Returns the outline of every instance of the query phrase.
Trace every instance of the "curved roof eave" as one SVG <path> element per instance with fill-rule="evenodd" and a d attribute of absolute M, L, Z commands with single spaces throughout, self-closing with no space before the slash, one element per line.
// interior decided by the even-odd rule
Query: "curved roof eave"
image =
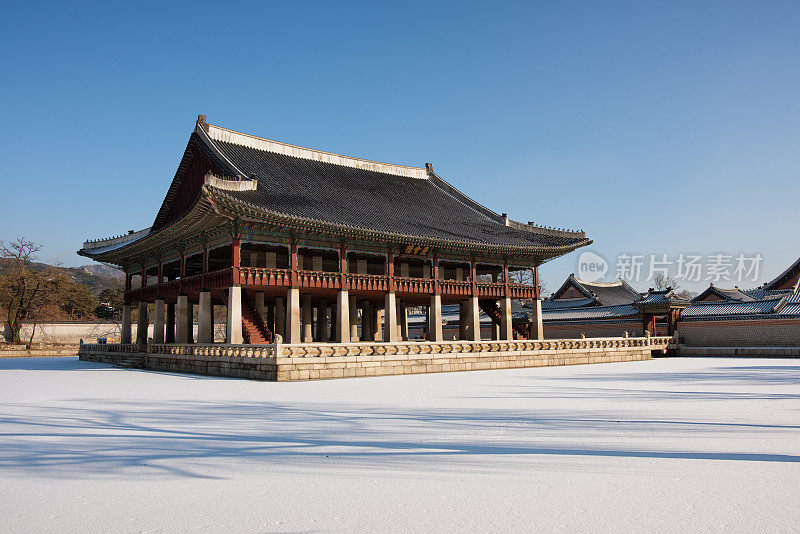
<path fill-rule="evenodd" d="M 547 256 L 542 262 L 552 259 L 592 243 L 587 237 L 568 245 L 544 246 L 531 246 L 507 245 L 468 241 L 454 241 L 417 235 L 396 233 L 386 231 L 348 225 L 293 215 L 266 209 L 260 206 L 235 198 L 223 191 L 205 185 L 200 192 L 213 202 L 219 202 L 234 211 L 240 206 L 251 213 L 244 213 L 256 220 L 260 220 L 259 215 L 264 214 L 271 218 L 306 226 L 316 227 L 345 234 L 356 232 L 381 240 L 407 240 L 424 243 L 445 248 L 465 248 L 471 250 L 491 250 L 495 252 L 515 254 Z"/>

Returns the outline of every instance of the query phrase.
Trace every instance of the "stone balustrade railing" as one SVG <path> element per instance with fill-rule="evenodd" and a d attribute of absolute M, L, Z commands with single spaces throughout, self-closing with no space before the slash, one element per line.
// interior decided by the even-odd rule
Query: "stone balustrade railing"
<path fill-rule="evenodd" d="M 190 355 L 210 357 L 235 357 L 258 358 L 270 358 L 275 356 L 275 345 L 219 344 L 154 344 L 152 343 L 148 345 L 146 350 L 148 354 L 177 355 Z"/>
<path fill-rule="evenodd" d="M 121 344 L 116 343 L 96 344 L 82 343 L 79 348 L 79 354 L 82 352 L 98 352 L 121 353 L 135 353 L 139 352 L 138 346 L 135 344 Z"/>
<path fill-rule="evenodd" d="M 648 347 L 652 350 L 666 350 L 672 338 L 665 336 L 658 337 L 598 338 L 538 340 L 472 341 L 455 341 L 433 342 L 415 341 L 392 343 L 353 343 L 337 344 L 331 343 L 279 344 L 278 357 L 309 357 L 354 356 L 405 354 L 413 355 L 450 353 L 455 354 L 498 352 L 523 352 L 557 350 L 584 350 L 588 349 Z"/>
<path fill-rule="evenodd" d="M 652 337 L 627 337 L 536 340 L 451 341 L 437 342 L 414 341 L 391 343 L 378 342 L 285 344 L 280 342 L 274 345 L 188 344 L 148 344 L 145 350 L 148 354 L 177 355 L 191 355 L 211 357 L 273 358 L 278 357 L 304 358 L 387 355 L 466 354 L 472 353 L 527 352 L 555 350 L 582 350 L 595 349 L 648 348 L 652 350 L 666 350 L 673 338 L 665 336 Z M 138 353 L 137 344 L 82 344 L 80 351 L 85 352 L 99 352 Z"/>

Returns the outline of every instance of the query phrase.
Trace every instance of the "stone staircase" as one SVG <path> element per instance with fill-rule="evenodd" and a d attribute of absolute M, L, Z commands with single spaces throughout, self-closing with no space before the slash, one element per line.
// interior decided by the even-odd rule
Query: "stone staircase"
<path fill-rule="evenodd" d="M 245 343 L 255 345 L 263 345 L 272 343 L 273 335 L 256 311 L 254 305 L 249 301 L 243 298 L 242 305 L 242 324 L 243 328 L 242 332 Z"/>
<path fill-rule="evenodd" d="M 479 300 L 479 306 L 484 313 L 491 319 L 493 324 L 500 325 L 502 318 L 502 313 L 500 308 L 494 300 Z M 530 325 L 527 321 L 518 323 L 512 322 L 512 329 L 515 340 L 523 340 L 528 339 L 528 329 Z"/>
<path fill-rule="evenodd" d="M 137 354 L 129 354 L 119 359 L 114 365 L 121 368 L 135 368 L 139 369 L 144 368 L 144 356 Z"/>

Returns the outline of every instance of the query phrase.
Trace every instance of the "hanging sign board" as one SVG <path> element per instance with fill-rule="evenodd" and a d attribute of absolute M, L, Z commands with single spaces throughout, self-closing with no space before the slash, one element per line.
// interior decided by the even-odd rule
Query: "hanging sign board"
<path fill-rule="evenodd" d="M 430 246 L 415 245 L 409 244 L 400 245 L 401 254 L 408 255 L 426 257 L 429 255 L 430 250 Z"/>

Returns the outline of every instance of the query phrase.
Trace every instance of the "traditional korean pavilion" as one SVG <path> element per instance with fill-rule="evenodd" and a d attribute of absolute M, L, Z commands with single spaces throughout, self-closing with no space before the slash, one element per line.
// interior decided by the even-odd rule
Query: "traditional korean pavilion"
<path fill-rule="evenodd" d="M 146 344 L 149 321 L 148 304 L 155 304 L 153 343 L 213 343 L 213 306 L 227 306 L 227 343 L 269 343 L 280 333 L 288 343 L 375 341 L 395 342 L 407 337 L 407 308 L 418 307 L 426 312 L 426 339 L 442 341 L 442 304 L 459 304 L 464 338 L 480 341 L 480 309 L 500 325 L 500 339 L 543 337 L 537 266 L 592 242 L 581 232 L 559 230 L 516 222 L 475 202 L 438 176 L 430 165 L 415 167 L 374 162 L 281 143 L 211 125 L 201 114 L 152 227 L 112 238 L 86 242 L 78 254 L 122 268 L 126 274 L 121 342 L 131 343 L 131 308 L 138 306 L 137 343 Z M 511 299 L 533 300 L 530 325 L 524 332 L 512 323 Z M 517 272 L 533 270 L 532 285 L 512 283 Z M 197 334 L 193 334 L 195 307 L 198 318 Z"/>

